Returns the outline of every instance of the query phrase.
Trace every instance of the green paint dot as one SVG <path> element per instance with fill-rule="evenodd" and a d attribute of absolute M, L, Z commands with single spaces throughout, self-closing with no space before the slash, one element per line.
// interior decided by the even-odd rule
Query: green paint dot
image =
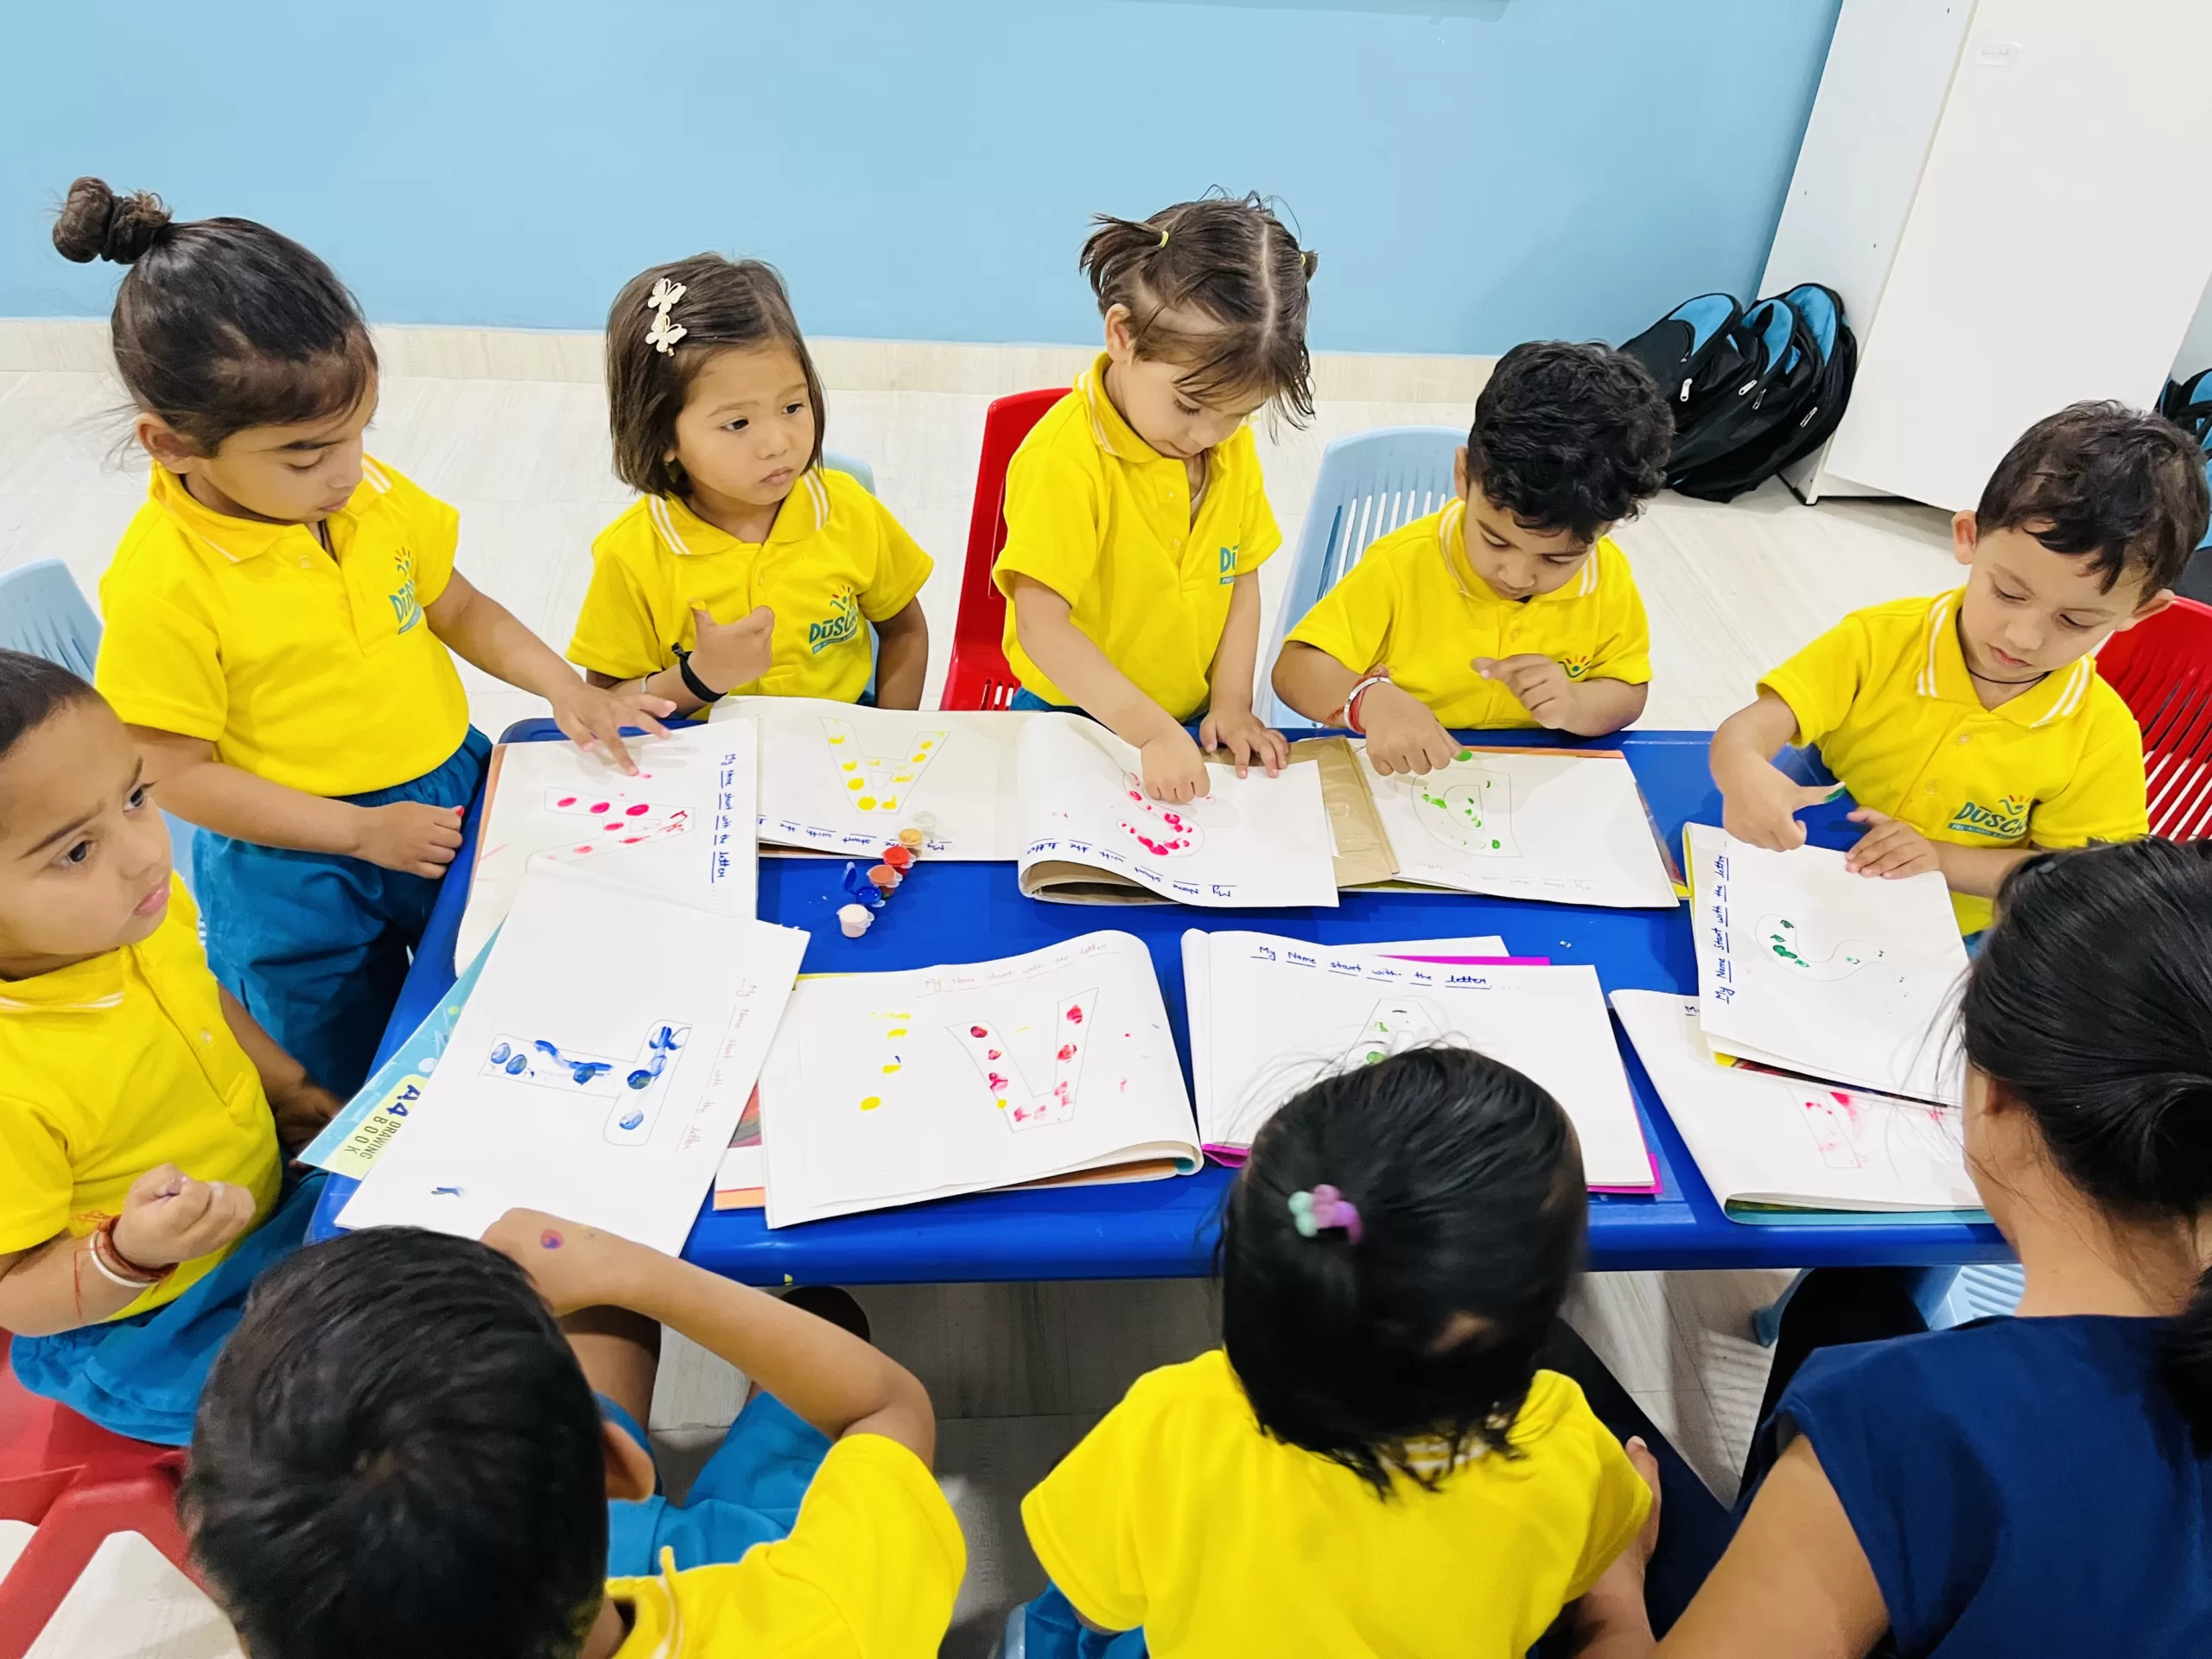
<path fill-rule="evenodd" d="M 1493 839 L 1491 844 L 1493 849 L 1499 849 L 1502 846 L 1502 842 L 1497 839 Z"/>
<path fill-rule="evenodd" d="M 1454 759 L 1462 761 L 1470 760 L 1474 757 L 1471 749 L 1461 749 Z"/>
<path fill-rule="evenodd" d="M 1366 1063 L 1372 1065 L 1380 1063 L 1386 1056 L 1382 1051 L 1376 1050 L 1369 1052 L 1366 1057 Z"/>

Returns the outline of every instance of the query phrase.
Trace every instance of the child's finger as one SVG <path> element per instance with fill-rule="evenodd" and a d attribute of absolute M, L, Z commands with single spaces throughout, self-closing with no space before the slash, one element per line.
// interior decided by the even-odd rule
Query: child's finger
<path fill-rule="evenodd" d="M 620 769 L 626 775 L 635 776 L 639 770 L 620 734 L 619 723 L 610 723 L 603 731 L 594 728 L 594 734 L 606 743 L 610 756 Z"/>
<path fill-rule="evenodd" d="M 638 696 L 630 701 L 631 722 L 653 736 L 666 737 L 671 734 L 659 716 L 672 712 L 673 705 L 662 699 Z"/>

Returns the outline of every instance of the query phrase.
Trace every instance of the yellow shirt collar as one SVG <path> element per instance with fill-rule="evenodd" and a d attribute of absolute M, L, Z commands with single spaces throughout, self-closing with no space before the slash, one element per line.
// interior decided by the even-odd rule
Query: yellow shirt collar
<path fill-rule="evenodd" d="M 179 476 L 157 464 L 152 467 L 149 496 L 182 529 L 234 564 L 261 556 L 296 532 L 313 536 L 303 524 L 271 523 L 237 518 L 209 509 L 192 496 Z M 375 462 L 364 456 L 362 479 L 341 512 L 357 516 L 371 501 L 391 489 L 390 479 Z"/>
<path fill-rule="evenodd" d="M 1966 590 L 1963 587 L 1931 600 L 1923 632 L 1919 670 L 1914 688 L 1920 696 L 1983 708 L 1965 661 L 1957 631 L 1957 615 Z M 2049 725 L 2078 711 L 2097 674 L 2093 654 L 2086 654 L 2064 669 L 2056 671 L 2018 696 L 1987 712 L 2030 730 Z"/>
<path fill-rule="evenodd" d="M 1114 404 L 1105 389 L 1105 374 L 1111 355 L 1102 351 L 1090 366 L 1078 376 L 1074 386 L 1086 399 L 1092 434 L 1099 447 L 1109 455 L 1129 463 L 1173 459 L 1160 455 L 1136 433 Z"/>
<path fill-rule="evenodd" d="M 747 543 L 705 520 L 678 498 L 647 497 L 647 512 L 658 536 L 671 553 L 679 556 L 706 556 L 743 546 L 785 543 L 801 540 L 826 528 L 830 515 L 829 493 L 821 467 L 805 471 L 784 499 L 765 543 Z"/>
<path fill-rule="evenodd" d="M 1448 503 L 1439 515 L 1437 535 L 1440 553 L 1462 597 L 1472 602 L 1515 607 L 1571 601 L 1591 596 L 1598 591 L 1604 537 L 1594 543 L 1574 578 L 1558 588 L 1520 601 L 1502 597 L 1476 572 L 1466 553 L 1464 537 L 1465 499 L 1459 497 Z"/>
<path fill-rule="evenodd" d="M 621 1581 L 620 1594 L 632 1608 L 631 1629 L 613 1659 L 673 1659 L 682 1649 L 682 1609 L 677 1592 L 677 1567 L 672 1547 L 664 1546 L 660 1552 L 659 1579 L 642 1578 Z"/>
<path fill-rule="evenodd" d="M 16 981 L 0 980 L 0 1013 L 97 1013 L 121 1007 L 124 995 L 124 949 L 116 949 L 46 974 Z"/>

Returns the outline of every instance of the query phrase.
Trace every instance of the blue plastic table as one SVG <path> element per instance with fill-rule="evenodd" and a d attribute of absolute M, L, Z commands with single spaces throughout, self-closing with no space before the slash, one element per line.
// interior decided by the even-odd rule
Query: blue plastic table
<path fill-rule="evenodd" d="M 1147 944 L 1189 1071 L 1179 936 L 1192 925 L 1257 929 L 1325 944 L 1501 934 L 1512 953 L 1595 964 L 1604 988 L 1695 992 L 1695 963 L 1686 911 L 1605 910 L 1440 893 L 1346 893 L 1337 909 L 1206 912 L 1175 906 L 1089 906 L 1038 902 L 1019 895 L 1013 864 L 923 864 L 861 940 L 845 940 L 836 925 L 842 861 L 768 855 L 760 861 L 759 916 L 811 931 L 804 972 L 885 970 L 1008 957 L 1102 927 L 1125 930 Z M 769 1230 L 760 1211 L 701 1212 L 683 1253 L 688 1260 L 749 1283 L 861 1283 L 1179 1276 L 1208 1273 L 1228 1172 L 1209 1166 L 1193 1176 L 1144 1183 L 988 1194 Z M 1623 1058 L 1662 1173 L 1656 1196 L 1592 1196 L 1588 1252 L 1593 1270 L 1940 1263 L 2010 1259 L 1994 1227 L 1941 1221 L 1739 1224 L 1724 1217 L 1625 1040 Z M 1705 769 L 1708 733 L 1630 732 L 1596 744 L 1626 753 L 1664 835 L 1678 849 L 1685 821 L 1719 822 L 1719 801 Z M 480 824 L 479 802 L 384 1039 L 378 1062 L 419 1024 L 454 979 L 452 956 Z M 315 1219 L 315 1236 L 327 1236 L 356 1182 L 333 1177 Z M 1465 734 L 1480 743 L 1556 743 L 1550 733 Z M 511 727 L 504 741 L 557 738 L 548 720 Z M 1815 824 L 1815 838 L 1841 845 L 1840 806 Z"/>

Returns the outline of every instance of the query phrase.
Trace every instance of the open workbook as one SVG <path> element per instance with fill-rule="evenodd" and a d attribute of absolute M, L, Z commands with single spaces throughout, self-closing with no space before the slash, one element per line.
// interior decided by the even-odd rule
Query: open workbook
<path fill-rule="evenodd" d="M 1329 822 L 1316 764 L 1294 764 L 1274 779 L 1257 768 L 1240 780 L 1230 765 L 1210 764 L 1210 794 L 1185 805 L 1154 802 L 1143 792 L 1139 753 L 1093 720 L 1063 713 L 969 714 L 880 710 L 818 700 L 746 697 L 718 709 L 710 731 L 734 719 L 756 722 L 761 733 L 759 834 L 761 842 L 855 855 L 874 852 L 909 828 L 920 830 L 930 857 L 1018 863 L 1021 892 L 1035 898 L 1075 902 L 1173 901 L 1211 908 L 1336 904 L 1338 886 Z"/>
<path fill-rule="evenodd" d="M 595 881 L 585 866 L 555 863 L 531 869 L 406 1122 L 378 1155 L 338 1219 L 345 1228 L 409 1224 L 474 1237 L 511 1206 L 548 1210 L 673 1253 L 681 1248 L 709 1186 L 785 1006 L 808 939 L 805 932 L 702 909 L 675 898 Z"/>
<path fill-rule="evenodd" d="M 1788 1219 L 1789 1211 L 1936 1212 L 1978 1221 L 1986 1219 L 1965 1166 L 1961 1109 L 1862 1090 L 1839 1089 L 1748 1065 L 1726 1065 L 1716 1060 L 1700 1030 L 1698 1002 L 1670 993 L 1621 990 L 1611 995 L 1611 1006 L 1717 1200 L 1735 1220 Z"/>
<path fill-rule="evenodd" d="M 638 773 L 626 775 L 608 760 L 565 741 L 499 744 L 493 751 L 484 785 L 486 804 L 454 954 L 456 972 L 474 960 L 513 904 L 527 871 L 553 864 L 588 867 L 602 882 L 678 900 L 725 916 L 752 917 L 757 904 L 755 808 L 758 764 L 756 731 L 748 721 L 738 721 L 674 730 L 667 738 L 633 737 L 627 741 Z"/>
<path fill-rule="evenodd" d="M 1700 1014 L 1704 1036 L 1717 1052 L 1821 1078 L 1948 1104 L 1959 1101 L 1961 1077 L 1956 1044 L 1949 1040 L 1953 997 L 1968 964 L 1944 880 L 1937 872 L 1896 879 L 1869 878 L 1848 870 L 1842 853 L 1810 845 L 1780 853 L 1743 843 L 1714 826 L 1692 823 L 1685 830 L 1694 890 L 1693 929 L 1697 955 Z"/>
<path fill-rule="evenodd" d="M 1182 939 L 1198 1122 L 1205 1147 L 1235 1159 L 1285 1100 L 1329 1071 L 1374 1062 L 1414 1045 L 1440 1042 L 1464 1044 L 1517 1069 L 1550 1092 L 1574 1122 L 1581 1144 L 1586 1184 L 1593 1189 L 1650 1192 L 1656 1185 L 1654 1169 L 1607 1016 L 1596 972 L 1592 967 L 1430 963 L 1246 931 L 1188 931 Z"/>
<path fill-rule="evenodd" d="M 1200 1160 L 1187 1095 L 1152 961 L 1142 943 L 1127 933 L 1106 931 L 1004 960 L 878 974 L 808 977 L 795 988 L 760 1084 L 768 1224 L 771 1228 L 928 1199 L 1067 1178 L 1149 1179 L 1195 1170 Z"/>

